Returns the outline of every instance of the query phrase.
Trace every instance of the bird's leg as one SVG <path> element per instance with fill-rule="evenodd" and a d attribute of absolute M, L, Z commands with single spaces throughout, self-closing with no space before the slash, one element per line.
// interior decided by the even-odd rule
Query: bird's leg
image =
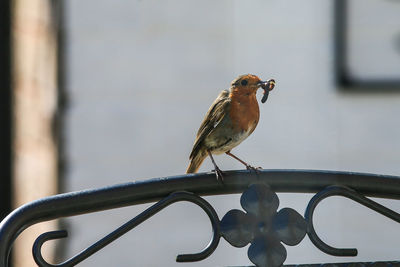
<path fill-rule="evenodd" d="M 212 162 L 214 166 L 214 170 L 216 174 L 216 177 L 218 181 L 223 181 L 223 177 L 222 172 L 216 164 L 210 151 L 208 150 L 207 149 L 208 154 L 211 159 Z"/>
<path fill-rule="evenodd" d="M 257 167 L 257 168 L 250 165 L 236 156 L 234 155 L 229 151 L 227 151 L 226 154 L 232 157 L 240 162 L 247 167 L 246 168 L 246 169 L 251 170 L 256 170 L 261 169 L 261 167 Z"/>

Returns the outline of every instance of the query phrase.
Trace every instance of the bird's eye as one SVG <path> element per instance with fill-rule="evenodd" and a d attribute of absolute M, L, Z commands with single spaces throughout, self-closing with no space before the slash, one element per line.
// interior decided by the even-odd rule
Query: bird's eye
<path fill-rule="evenodd" d="M 249 82 L 245 79 L 241 81 L 241 85 L 244 86 L 246 86 L 248 83 Z"/>

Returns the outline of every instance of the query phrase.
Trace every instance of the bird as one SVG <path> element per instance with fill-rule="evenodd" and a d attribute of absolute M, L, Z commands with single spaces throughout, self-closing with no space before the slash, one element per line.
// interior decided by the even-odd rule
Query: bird
<path fill-rule="evenodd" d="M 252 73 L 239 76 L 231 82 L 229 90 L 223 90 L 211 105 L 202 122 L 198 130 L 191 153 L 189 157 L 190 162 L 185 173 L 196 173 L 207 156 L 209 156 L 213 164 L 217 180 L 223 180 L 223 176 L 222 172 L 214 160 L 213 155 L 227 154 L 245 165 L 247 169 L 252 170 L 256 169 L 230 152 L 249 136 L 255 129 L 259 121 L 260 112 L 256 96 L 257 90 L 261 87 L 264 91 L 264 95 L 261 101 L 263 103 L 267 100 L 269 92 L 275 87 L 275 80 L 271 79 L 264 81 Z"/>

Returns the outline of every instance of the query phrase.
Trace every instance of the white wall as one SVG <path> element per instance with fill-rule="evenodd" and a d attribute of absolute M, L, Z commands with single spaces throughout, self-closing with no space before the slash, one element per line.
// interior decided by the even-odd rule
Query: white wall
<path fill-rule="evenodd" d="M 251 137 L 234 150 L 238 155 L 254 165 L 270 168 L 290 168 L 344 170 L 400 175 L 400 123 L 397 115 L 400 111 L 400 94 L 341 93 L 333 86 L 333 1 L 210 1 L 149 1 L 86 1 L 68 0 L 66 4 L 67 17 L 68 88 L 71 102 L 67 117 L 67 148 L 69 165 L 66 192 L 143 179 L 184 173 L 193 141 L 199 125 L 210 104 L 222 89 L 227 89 L 231 81 L 239 74 L 254 73 L 264 79 L 275 78 L 278 84 L 265 105 L 260 105 L 261 115 L 259 125 Z M 214 254 L 205 261 L 189 264 L 178 264 L 173 261 L 178 253 L 198 252 L 207 244 L 211 234 L 206 215 L 190 204 L 180 203 L 170 207 L 84 262 L 82 266 L 204 266 L 250 265 L 245 249 L 233 248 L 223 240 Z M 399 259 L 396 242 L 400 237 L 400 232 L 397 224 L 351 202 L 335 198 L 322 203 L 316 214 L 317 229 L 325 241 L 337 247 L 359 247 L 358 261 Z M 71 235 L 67 255 L 72 255 L 137 214 L 147 205 L 121 209 L 121 210 L 81 216 L 68 220 Z M 297 247 L 289 247 L 287 263 L 302 263 L 344 261 L 354 260 L 330 257 L 317 250 L 307 238 Z M 294 207 L 302 214 L 311 195 L 281 194 L 281 207 Z M 209 197 L 221 217 L 230 209 L 239 207 L 239 196 Z M 221 169 L 242 169 L 241 165 L 226 156 L 216 156 Z M 207 159 L 200 171 L 212 170 L 211 162 Z M 383 201 L 396 209 L 400 212 L 400 204 L 390 201 Z"/>

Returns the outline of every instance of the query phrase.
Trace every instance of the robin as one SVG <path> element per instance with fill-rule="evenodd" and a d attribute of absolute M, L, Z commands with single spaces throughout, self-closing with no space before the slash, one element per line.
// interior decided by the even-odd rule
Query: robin
<path fill-rule="evenodd" d="M 249 136 L 253 132 L 257 125 L 259 120 L 259 108 L 256 97 L 256 93 L 259 87 L 264 88 L 264 95 L 261 101 L 264 103 L 267 99 L 269 92 L 275 87 L 275 81 L 271 79 L 267 81 L 261 81 L 256 75 L 249 74 L 242 75 L 232 81 L 230 89 L 222 91 L 210 107 L 198 131 L 190 157 L 190 163 L 185 173 L 196 173 L 204 160 L 208 155 L 213 163 L 217 179 L 222 179 L 222 172 L 216 164 L 212 154 L 227 154 L 245 165 L 247 169 L 256 169 L 231 153 L 232 149 L 237 146 Z"/>

